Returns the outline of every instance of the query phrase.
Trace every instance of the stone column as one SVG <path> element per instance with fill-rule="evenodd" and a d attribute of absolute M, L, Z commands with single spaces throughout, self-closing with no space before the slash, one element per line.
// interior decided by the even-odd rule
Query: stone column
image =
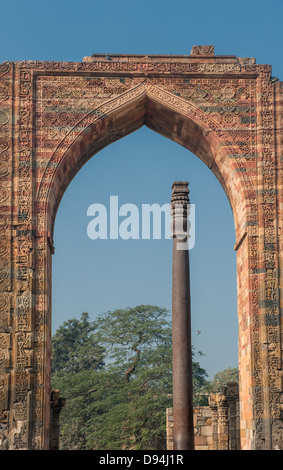
<path fill-rule="evenodd" d="M 239 402 L 238 388 L 238 384 L 235 382 L 229 382 L 225 387 L 225 393 L 228 404 L 228 420 L 229 442 L 229 450 L 240 450 L 239 440 L 240 437 L 239 432 L 237 406 Z"/>
<path fill-rule="evenodd" d="M 49 450 L 59 450 L 60 427 L 60 414 L 62 409 L 65 404 L 66 400 L 65 398 L 60 397 L 60 393 L 59 390 L 52 390 L 50 402 L 51 412 L 50 433 Z"/>
<path fill-rule="evenodd" d="M 188 241 L 187 226 L 187 211 L 189 202 L 188 193 L 189 195 L 188 182 L 173 182 L 172 189 L 171 209 L 172 219 L 173 257 L 172 286 L 172 332 L 173 354 L 173 430 L 174 450 L 194 450 L 193 404 L 192 361 L 191 341 L 190 296 L 189 261 Z"/>
<path fill-rule="evenodd" d="M 228 410 L 228 403 L 225 396 L 220 395 L 219 393 L 218 412 L 218 449 L 221 450 L 229 450 L 229 431 Z"/>
<path fill-rule="evenodd" d="M 212 445 L 211 450 L 218 450 L 218 410 L 216 394 L 210 394 L 209 401 L 209 405 L 211 410 L 212 422 Z"/>

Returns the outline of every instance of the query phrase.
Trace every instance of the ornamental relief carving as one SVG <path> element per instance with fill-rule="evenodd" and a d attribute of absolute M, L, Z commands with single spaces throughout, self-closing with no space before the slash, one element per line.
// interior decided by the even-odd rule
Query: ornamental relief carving
<path fill-rule="evenodd" d="M 11 288 L 11 227 L 10 215 L 11 195 L 11 127 L 12 122 L 11 117 L 11 66 L 8 62 L 0 65 L 0 204 L 1 208 L 0 219 L 0 423 L 2 423 L 0 441 L 1 449 L 7 448 L 6 432 L 8 401 L 9 400 L 8 391 L 10 375 L 7 371 L 11 364 L 9 349 L 11 345 L 11 296 L 10 292 Z"/>
<path fill-rule="evenodd" d="M 70 78 L 64 77 L 43 77 L 37 81 L 37 98 L 40 105 L 40 109 L 37 115 L 39 125 L 44 129 L 44 133 L 49 135 L 52 139 L 54 136 L 54 128 L 59 127 L 63 135 L 71 129 L 86 115 L 106 101 L 112 98 L 120 95 L 137 84 L 141 83 L 143 79 L 123 78 L 108 78 L 90 77 Z"/>
<path fill-rule="evenodd" d="M 44 81 L 38 92 L 41 110 L 37 115 L 37 121 L 39 130 L 37 139 L 39 151 L 37 158 L 37 172 L 49 178 L 61 159 L 63 154 L 77 137 L 88 127 L 115 109 L 146 93 L 154 98 L 161 100 L 168 106 L 174 106 L 185 114 L 189 114 L 202 126 L 217 133 L 220 139 L 230 148 L 231 154 L 242 157 L 247 156 L 251 159 L 254 155 L 253 140 L 251 129 L 255 122 L 254 113 L 254 105 L 251 101 L 252 89 L 243 80 L 235 86 L 232 80 L 225 80 L 226 87 L 222 86 L 221 80 L 204 80 L 204 84 L 197 79 L 186 80 L 180 79 L 161 79 L 161 85 L 159 79 L 125 79 L 95 78 L 87 78 L 70 81 L 62 80 L 55 90 L 51 80 Z M 44 184 L 42 184 L 39 199 L 43 201 Z M 60 96 L 60 100 L 51 100 Z M 240 99 L 242 106 L 237 105 Z M 80 92 L 80 99 L 76 98 Z M 45 93 L 46 89 L 50 91 Z"/>
<path fill-rule="evenodd" d="M 172 74 L 193 73 L 198 73 L 203 74 L 208 73 L 212 74 L 229 73 L 241 73 L 244 67 L 249 73 L 258 70 L 252 67 L 249 68 L 238 63 L 196 63 L 186 59 L 173 59 L 169 60 L 166 57 L 162 58 L 154 59 L 147 57 L 138 58 L 134 58 L 126 61 L 109 60 L 105 58 L 104 60 L 87 60 L 77 63 L 61 62 L 22 61 L 18 63 L 22 70 L 31 70 L 58 71 L 62 72 L 66 71 L 73 72 L 81 71 L 86 72 L 93 72 L 114 73 L 127 72 L 133 74 L 147 74 L 152 73 L 161 74 L 168 73 Z"/>
<path fill-rule="evenodd" d="M 12 443 L 13 448 L 25 448 L 31 435 L 33 448 L 41 448 L 43 434 L 46 355 L 46 321 L 50 314 L 49 291 L 50 235 L 47 231 L 47 210 L 52 180 L 57 170 L 62 171 L 74 142 L 82 142 L 83 154 L 84 132 L 91 129 L 98 141 L 100 131 L 107 123 L 107 118 L 126 111 L 128 105 L 133 108 L 148 103 L 173 110 L 176 115 L 197 123 L 213 144 L 217 142 L 217 155 L 220 164 L 225 161 L 224 184 L 232 177 L 247 210 L 246 224 L 237 245 L 242 271 L 238 274 L 240 291 L 245 293 L 238 300 L 241 328 L 249 333 L 253 390 L 254 421 L 259 447 L 264 445 L 265 434 L 264 417 L 263 373 L 267 384 L 272 419 L 280 418 L 280 395 L 282 391 L 278 279 L 278 253 L 276 225 L 276 193 L 274 91 L 270 67 L 233 59 L 228 63 L 221 63 L 210 57 L 207 63 L 200 58 L 204 54 L 213 55 L 214 50 L 204 47 L 194 49 L 195 61 L 186 58 L 142 57 L 109 60 L 105 58 L 77 63 L 43 62 L 21 62 L 13 65 L 8 63 L 0 64 L 0 204 L 2 208 L 0 220 L 0 417 L 5 445 L 10 445 L 12 439 L 5 440 L 8 408 L 14 397 L 13 418 L 18 428 Z M 8 372 L 15 366 L 13 394 L 7 392 L 11 382 Z M 16 95 L 12 97 L 12 76 L 16 77 L 14 87 Z M 247 337 L 239 338 L 245 348 Z M 12 120 L 12 98 L 15 113 Z M 52 198 L 60 188 L 55 188 Z M 9 218 L 13 212 L 13 224 Z M 31 423 L 37 424 L 33 430 Z M 14 136 L 12 141 L 12 123 Z"/>
<path fill-rule="evenodd" d="M 40 146 L 42 149 L 40 169 L 42 173 L 42 183 L 38 196 L 38 202 L 45 203 L 48 193 L 48 182 L 73 141 L 89 127 L 105 117 L 115 109 L 124 105 L 145 95 L 195 120 L 202 128 L 215 133 L 229 152 L 241 174 L 250 206 L 250 262 L 255 274 L 251 276 L 251 298 L 253 314 L 253 346 L 254 378 L 258 391 L 262 386 L 262 365 L 260 326 L 258 322 L 258 297 L 259 281 L 256 272 L 258 268 L 258 229 L 257 198 L 254 191 L 257 175 L 257 117 L 256 84 L 254 80 L 247 79 L 189 78 L 141 78 L 122 81 L 118 78 L 100 78 L 73 80 L 69 90 L 65 88 L 60 81 L 55 90 L 47 80 L 42 87 L 44 97 L 41 102 L 41 114 L 38 118 L 39 127 L 45 136 Z M 278 363 L 278 346 L 280 342 L 278 324 L 267 328 L 267 336 L 270 343 L 269 382 L 273 390 L 279 390 L 280 378 L 277 367 Z M 262 134 L 262 143 L 265 155 L 272 156 L 273 137 L 270 127 L 273 118 L 270 108 L 270 86 L 265 84 L 263 88 L 269 90 L 264 93 L 262 121 L 267 128 Z M 266 204 L 264 208 L 264 222 L 266 229 L 265 233 L 268 238 L 268 228 L 273 226 L 274 214 L 268 204 L 273 205 L 274 199 L 272 192 L 274 185 L 272 173 L 265 168 L 263 197 Z M 260 440 L 264 436 L 262 422 L 263 418 L 262 393 L 257 392 L 254 399 L 257 435 Z M 275 299 L 276 281 L 274 277 L 274 269 L 267 272 L 266 297 L 272 303 Z M 272 398 L 272 415 L 279 416 L 278 396 Z M 44 228 L 44 211 L 38 219 L 38 227 Z M 270 231 L 271 243 L 274 235 Z M 270 71 L 265 71 L 267 78 Z M 40 309 L 44 309 L 42 302 Z M 268 311 L 271 313 L 271 304 Z"/>
<path fill-rule="evenodd" d="M 256 117 L 255 86 L 252 80 L 238 79 L 219 79 L 215 78 L 211 79 L 189 78 L 191 79 L 152 79 L 160 88 L 165 89 L 171 93 L 193 103 L 202 111 L 215 121 L 218 129 L 219 135 L 229 131 L 228 137 L 226 140 L 227 145 L 231 145 L 231 140 L 236 142 L 241 152 L 238 157 L 243 156 L 251 159 L 255 158 L 255 139 Z"/>

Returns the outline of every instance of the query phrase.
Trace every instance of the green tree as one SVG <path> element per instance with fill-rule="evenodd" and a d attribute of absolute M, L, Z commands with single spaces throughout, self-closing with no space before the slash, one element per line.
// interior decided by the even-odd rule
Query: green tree
<path fill-rule="evenodd" d="M 55 374 L 55 385 L 67 399 L 66 404 L 61 414 L 61 448 L 92 449 L 166 449 L 166 408 L 172 407 L 172 361 L 171 326 L 167 310 L 152 305 L 141 305 L 134 308 L 118 309 L 100 316 L 92 326 L 92 346 L 105 353 L 105 363 L 102 369 L 83 367 L 75 373 L 62 365 L 60 370 L 65 370 L 64 374 Z M 206 372 L 194 361 L 194 385 L 197 390 L 204 387 Z M 62 329 L 72 329 L 74 322 L 70 322 Z M 72 351 L 73 340 L 67 349 Z M 74 336 L 66 334 L 63 338 L 71 338 Z"/>
<path fill-rule="evenodd" d="M 95 332 L 95 324 L 89 320 L 89 314 L 85 312 L 81 314 L 81 319 L 71 319 L 63 323 L 63 325 L 58 328 L 52 339 L 52 374 L 62 375 L 71 372 L 76 373 L 82 370 L 101 368 L 103 364 L 104 353 L 102 348 L 97 343 Z"/>
<path fill-rule="evenodd" d="M 218 373 L 216 373 L 210 385 L 210 391 L 213 392 L 220 392 L 221 390 L 227 383 L 232 382 L 238 382 L 239 380 L 239 373 L 238 368 L 230 368 L 230 367 Z"/>
<path fill-rule="evenodd" d="M 230 382 L 238 382 L 239 380 L 239 373 L 238 368 L 230 368 L 230 367 L 226 369 L 215 374 L 215 375 L 212 381 L 207 382 L 204 386 L 202 390 L 202 392 L 206 392 L 207 394 L 221 392 L 224 386 L 228 384 Z"/>

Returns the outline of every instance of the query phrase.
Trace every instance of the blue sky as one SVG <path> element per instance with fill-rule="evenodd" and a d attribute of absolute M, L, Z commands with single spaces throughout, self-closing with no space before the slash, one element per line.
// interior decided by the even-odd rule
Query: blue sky
<path fill-rule="evenodd" d="M 146 303 L 154 304 L 171 309 L 171 240 L 90 240 L 87 236 L 87 209 L 90 204 L 99 203 L 109 206 L 109 195 L 118 195 L 120 204 L 166 203 L 170 201 L 172 181 L 187 179 L 190 183 L 190 199 L 196 206 L 196 245 L 190 253 L 192 304 L 192 343 L 206 355 L 198 359 L 211 378 L 218 371 L 237 365 L 236 255 L 233 249 L 235 240 L 233 217 L 224 191 L 214 176 L 199 159 L 185 149 L 146 128 L 142 129 L 102 150 L 83 167 L 67 190 L 60 205 L 55 224 L 55 237 L 56 253 L 53 259 L 53 331 L 68 318 L 80 316 L 81 312 L 88 311 L 91 317 L 112 309 Z M 193 1 L 188 0 L 98 1 L 82 0 L 68 1 L 0 0 L 2 20 L 0 34 L 0 61 L 35 60 L 79 61 L 91 53 L 152 54 L 189 54 L 194 44 L 215 44 L 215 54 L 256 58 L 257 63 L 272 64 L 273 74 L 283 80 L 282 47 L 283 0 Z"/>

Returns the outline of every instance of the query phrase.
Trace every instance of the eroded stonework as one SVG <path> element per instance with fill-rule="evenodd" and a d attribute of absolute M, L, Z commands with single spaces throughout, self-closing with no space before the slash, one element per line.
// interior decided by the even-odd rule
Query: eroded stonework
<path fill-rule="evenodd" d="M 231 56 L 215 56 L 213 46 L 194 46 L 191 56 L 93 55 L 78 63 L 27 61 L 0 63 L 0 371 L 0 445 L 10 449 L 44 449 L 49 447 L 50 398 L 51 278 L 52 233 L 57 209 L 65 189 L 84 163 L 100 149 L 145 125 L 189 149 L 205 162 L 222 184 L 233 210 L 236 234 L 238 299 L 241 424 L 241 445 L 243 449 L 282 449 L 282 289 L 279 284 L 280 274 L 282 283 L 282 152 L 283 83 L 272 77 L 270 65 L 257 65 L 254 59 Z"/>

